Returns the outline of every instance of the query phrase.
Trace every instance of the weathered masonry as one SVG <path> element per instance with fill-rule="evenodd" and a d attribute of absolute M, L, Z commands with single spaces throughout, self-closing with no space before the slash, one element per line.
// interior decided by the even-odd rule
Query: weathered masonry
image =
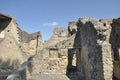
<path fill-rule="evenodd" d="M 112 49 L 113 59 L 114 59 L 113 66 L 114 66 L 113 69 L 113 73 L 116 78 L 120 79 L 120 18 L 116 19 L 113 19 L 111 26 L 112 27 L 110 37 L 111 35 L 110 41 Z"/>
<path fill-rule="evenodd" d="M 0 15 L 0 78 L 1 80 L 5 80 L 7 76 L 7 75 L 11 73 L 12 69 L 16 68 L 22 61 L 21 56 L 22 58 L 21 51 L 19 48 L 19 36 L 17 31 L 18 27 L 18 26 L 15 20 L 11 17 L 7 15 L 1 14 Z"/>
<path fill-rule="evenodd" d="M 120 19 L 102 19 L 99 21 L 98 21 L 94 19 L 84 18 L 80 18 L 78 21 L 78 26 L 79 36 L 76 35 L 76 37 L 80 37 L 79 41 L 81 41 L 81 52 L 79 54 L 79 61 L 76 61 L 79 63 L 78 66 L 79 71 L 83 73 L 85 77 L 85 80 L 112 80 L 113 76 L 119 79 L 120 79 L 120 63 L 120 52 L 119 48 L 120 38 Z"/>
<path fill-rule="evenodd" d="M 120 18 L 116 19 L 103 19 L 99 20 L 83 17 L 78 19 L 80 20 L 77 21 L 73 21 L 68 23 L 68 29 L 62 28 L 55 28 L 53 32 L 53 34 L 50 39 L 44 42 L 42 41 L 42 37 L 41 33 L 36 32 L 32 34 L 28 34 L 27 32 L 23 31 L 19 28 L 17 23 L 13 17 L 4 14 L 0 14 L 0 80 L 5 80 L 9 74 L 13 74 L 17 73 L 17 76 L 16 74 L 18 80 L 28 80 L 37 75 L 46 74 L 61 74 L 65 76 L 69 79 L 72 80 L 116 80 L 116 78 L 120 80 Z M 11 70 L 16 69 L 16 72 Z M 11 75 L 10 75 L 8 79 L 10 79 Z M 13 79 L 16 76 L 12 76 Z"/>
<path fill-rule="evenodd" d="M 6 62 L 6 67 L 10 66 L 9 67 L 11 66 L 11 68 L 14 64 L 14 66 L 18 63 L 15 61 L 19 61 L 21 56 L 21 51 L 19 49 L 19 42 L 20 44 L 19 39 L 19 35 L 17 29 L 18 31 L 18 26 L 15 20 L 11 17 L 6 15 L 0 14 L 0 58 L 2 62 L 0 63 L 2 63 Z M 8 62 L 10 63 L 7 64 L 7 62 Z M 3 67 L 5 67 L 4 65 Z"/>
<path fill-rule="evenodd" d="M 8 15 L 2 14 L 0 12 L 0 80 L 5 80 L 8 75 L 8 74 L 12 73 L 12 70 L 19 66 L 22 63 L 28 59 L 28 57 L 32 54 L 30 53 L 35 54 L 36 46 L 36 39 L 35 41 L 37 33 L 31 34 L 29 34 L 23 31 L 19 28 L 17 23 L 15 19 L 12 17 Z M 42 44 L 41 41 L 41 35 L 39 34 L 40 37 L 39 42 L 40 46 L 39 44 L 40 48 Z M 34 46 L 30 46 L 32 45 L 34 44 Z M 25 74 L 27 74 L 26 72 Z"/>

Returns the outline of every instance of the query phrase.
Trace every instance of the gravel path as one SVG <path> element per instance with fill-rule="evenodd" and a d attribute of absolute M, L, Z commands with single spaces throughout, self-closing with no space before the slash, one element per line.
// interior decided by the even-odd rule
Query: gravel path
<path fill-rule="evenodd" d="M 66 75 L 60 74 L 42 74 L 38 76 L 35 76 L 28 80 L 70 80 Z"/>
<path fill-rule="evenodd" d="M 66 75 L 64 74 L 55 74 L 57 73 L 51 74 L 42 74 L 35 76 L 34 76 L 30 79 L 28 80 L 85 80 L 83 75 L 79 72 L 72 72 Z"/>

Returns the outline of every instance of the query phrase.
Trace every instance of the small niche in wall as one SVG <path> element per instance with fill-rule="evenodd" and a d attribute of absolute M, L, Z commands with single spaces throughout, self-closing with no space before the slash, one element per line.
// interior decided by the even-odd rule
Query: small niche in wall
<path fill-rule="evenodd" d="M 68 44 L 71 45 L 71 43 Z"/>
<path fill-rule="evenodd" d="M 104 28 L 106 25 L 106 23 L 103 23 Z"/>
<path fill-rule="evenodd" d="M 18 47 L 21 48 L 21 46 Z"/>
<path fill-rule="evenodd" d="M 21 42 L 21 40 L 17 40 L 20 42 Z"/>
<path fill-rule="evenodd" d="M 10 32 L 10 30 L 7 30 L 7 32 Z"/>
<path fill-rule="evenodd" d="M 10 44 L 12 44 L 12 41 L 10 41 Z"/>
<path fill-rule="evenodd" d="M 49 57 L 52 58 L 58 58 L 58 49 L 49 49 Z"/>

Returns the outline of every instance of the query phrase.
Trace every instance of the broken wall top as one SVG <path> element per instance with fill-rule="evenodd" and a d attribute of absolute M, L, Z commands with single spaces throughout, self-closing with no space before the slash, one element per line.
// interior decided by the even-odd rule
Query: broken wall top
<path fill-rule="evenodd" d="M 67 35 L 68 31 L 64 28 L 55 28 L 53 32 L 52 38 L 56 38 L 63 37 L 67 37 L 68 33 Z"/>
<path fill-rule="evenodd" d="M 23 31 L 19 28 L 20 41 L 23 43 L 28 43 L 32 40 L 36 40 L 38 36 L 38 39 L 42 40 L 42 36 L 40 32 L 35 32 L 30 34 L 25 31 Z"/>
<path fill-rule="evenodd" d="M 4 20 L 8 19 L 12 19 L 12 17 L 8 15 L 0 13 L 0 20 L 3 19 L 3 20 L 6 19 Z"/>
<path fill-rule="evenodd" d="M 73 35 L 74 34 L 77 32 L 77 22 L 73 21 L 69 22 L 68 26 L 68 30 L 69 34 Z"/>
<path fill-rule="evenodd" d="M 110 37 L 111 35 L 110 42 L 111 43 L 113 48 L 119 48 L 120 46 L 120 18 L 116 19 L 113 19 L 111 26 L 112 28 L 111 33 Z"/>

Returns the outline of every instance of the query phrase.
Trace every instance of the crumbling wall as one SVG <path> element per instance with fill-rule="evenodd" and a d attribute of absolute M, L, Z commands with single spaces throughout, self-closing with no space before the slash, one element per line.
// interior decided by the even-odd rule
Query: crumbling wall
<path fill-rule="evenodd" d="M 70 54 L 70 50 L 68 53 L 68 49 L 71 49 L 75 47 L 73 47 L 74 45 L 74 41 L 75 35 L 73 35 L 69 37 L 67 36 L 68 34 L 66 29 L 64 28 L 59 28 L 55 29 L 51 38 L 51 39 L 46 42 L 45 41 L 44 49 L 40 51 L 40 55 L 42 55 L 42 61 L 41 61 L 42 63 L 38 65 L 42 65 L 40 67 L 44 68 L 39 71 L 42 73 L 59 73 L 66 74 L 67 70 L 67 67 L 70 66 L 68 67 L 76 66 L 76 58 L 75 51 L 72 51 Z M 68 62 L 69 61 L 71 61 L 72 61 L 72 62 L 71 66 L 68 65 Z M 69 56 L 72 56 L 72 58 L 69 57 L 70 59 L 68 61 L 68 55 Z M 75 56 L 70 55 L 72 54 Z"/>
<path fill-rule="evenodd" d="M 69 35 L 67 33 L 69 32 L 64 28 L 55 28 L 53 32 L 52 38 L 62 38 L 60 39 L 67 37 Z"/>
<path fill-rule="evenodd" d="M 21 30 L 19 33 L 20 35 L 20 40 L 21 38 L 20 42 L 21 40 L 21 45 L 23 52 L 29 54 L 29 55 L 33 55 L 36 54 L 36 50 L 38 50 L 38 52 L 43 49 L 43 43 L 41 35 L 41 33 L 37 32 L 30 34 L 27 33 Z"/>
<path fill-rule="evenodd" d="M 112 52 L 111 54 L 113 58 L 113 76 L 116 78 L 120 79 L 119 74 L 120 76 L 120 69 L 119 65 L 120 67 L 119 61 L 120 63 L 120 54 L 119 56 L 120 52 L 119 50 L 120 46 L 120 18 L 116 19 L 101 19 L 100 22 L 102 22 L 105 28 L 106 27 L 107 28 L 106 35 L 107 35 L 106 40 L 111 44 L 111 48 Z"/>
<path fill-rule="evenodd" d="M 19 46 L 19 36 L 17 30 L 18 25 L 17 25 L 15 21 L 12 17 L 2 14 L 0 14 L 0 21 L 1 27 L 0 25 L 1 29 L 0 27 L 1 31 L 0 34 L 4 35 L 4 37 L 2 37 L 3 39 L 4 40 L 0 41 L 0 60 L 1 62 L 0 67 L 9 68 L 13 68 L 15 67 L 22 62 L 22 58 L 21 51 L 19 48 L 20 44 Z M 5 33 L 2 33 L 3 32 Z"/>
<path fill-rule="evenodd" d="M 19 32 L 18 30 L 20 37 L 20 41 L 23 43 L 28 43 L 32 40 L 36 40 L 37 38 L 38 35 L 40 40 L 41 39 L 42 41 L 42 36 L 40 32 L 31 33 L 31 34 L 28 33 L 24 31 L 19 28 Z"/>
<path fill-rule="evenodd" d="M 110 42 L 112 46 L 113 55 L 114 63 L 114 68 L 112 69 L 114 69 L 113 73 L 114 77 L 118 78 L 119 80 L 120 78 L 120 18 L 116 19 L 113 19 L 112 22 L 111 26 L 112 28 L 111 35 Z"/>
<path fill-rule="evenodd" d="M 59 48 L 61 46 L 57 45 L 62 42 L 67 39 L 68 39 L 67 33 L 67 29 L 63 28 L 55 28 L 54 32 L 53 30 L 53 34 L 52 36 L 49 40 L 44 43 L 44 45 L 43 49 L 40 50 L 38 54 L 39 57 L 35 57 L 37 58 L 32 62 L 32 65 L 34 65 L 33 68 L 33 70 L 31 74 L 33 75 L 43 73 L 61 73 L 65 74 L 66 73 L 67 61 L 67 49 L 65 49 L 65 46 L 63 49 Z"/>
<path fill-rule="evenodd" d="M 42 43 L 41 34 L 38 35 L 38 33 L 28 34 L 27 35 L 27 36 L 23 34 L 20 33 L 24 33 L 18 26 L 18 25 L 15 20 L 15 19 L 10 16 L 4 14 L 0 14 L 0 73 L 2 69 L 2 71 L 4 71 L 2 75 L 1 73 L 0 76 L 1 76 L 0 79 L 3 80 L 1 79 L 6 80 L 2 78 L 5 77 L 5 79 L 8 74 L 4 72 L 8 72 L 9 74 L 11 73 L 10 70 L 12 71 L 13 69 L 17 67 L 22 63 L 27 60 L 29 56 L 34 55 L 36 52 L 36 48 L 38 48 L 38 53 L 41 48 L 42 50 L 42 45 L 43 45 Z M 28 69 L 33 67 L 29 66 L 28 67 L 24 73 L 24 74 L 28 76 L 28 72 L 32 72 L 32 69 Z M 31 53 L 33 54 L 29 55 L 27 54 L 31 52 Z M 37 43 L 37 41 L 39 45 L 37 46 L 36 47 Z M 37 40 L 37 36 L 39 36 L 38 38 L 38 42 Z M 9 68 L 9 72 L 8 70 Z"/>
<path fill-rule="evenodd" d="M 77 30 L 77 22 L 73 21 L 71 22 L 69 22 L 68 27 L 69 36 L 72 36 L 70 35 L 76 34 Z"/>
<path fill-rule="evenodd" d="M 45 66 L 47 66 L 45 70 L 44 71 L 44 72 L 51 73 L 61 73 L 65 74 L 66 73 L 67 63 L 67 58 L 68 60 L 67 55 L 67 53 L 68 51 L 65 46 L 66 45 L 65 41 L 68 40 L 68 33 L 67 29 L 63 28 L 55 28 L 53 32 L 53 34 L 51 38 L 47 41 L 44 43 L 44 46 L 43 53 L 46 53 L 43 55 L 43 59 L 44 58 L 48 59 L 46 60 L 46 64 L 49 64 Z"/>
<path fill-rule="evenodd" d="M 24 61 L 30 56 L 35 54 L 36 53 L 36 49 L 38 49 L 37 55 L 33 60 L 26 70 L 25 75 L 30 76 L 28 74 L 32 75 L 36 75 L 42 73 L 60 73 L 64 74 L 68 71 L 70 70 L 74 72 L 76 70 L 80 72 L 84 75 L 85 80 L 111 80 L 113 76 L 113 74 L 116 78 L 120 79 L 119 75 L 120 73 L 120 32 L 120 18 L 116 19 L 102 19 L 98 21 L 95 19 L 91 19 L 84 17 L 79 19 L 78 22 L 69 22 L 68 28 L 68 32 L 65 28 L 55 28 L 55 29 L 51 38 L 43 44 L 42 41 L 41 34 L 36 33 L 30 34 L 21 30 L 16 22 L 12 17 L 6 15 L 0 14 L 0 68 L 4 68 L 6 67 L 13 68 L 17 66 L 19 64 Z M 37 43 L 38 41 L 38 45 L 37 47 Z M 113 60 L 114 58 L 114 62 L 113 64 Z M 26 55 L 28 56 L 23 56 Z"/>
<path fill-rule="evenodd" d="M 102 23 L 101 23 L 98 21 L 94 19 L 84 18 L 80 18 L 78 22 L 78 26 L 80 29 L 81 45 L 81 50 L 80 61 L 77 61 L 81 64 L 77 64 L 81 66 L 79 67 L 78 67 L 80 71 L 84 74 L 86 80 L 108 80 L 112 79 L 112 74 L 113 68 L 111 52 L 111 46 L 107 40 L 106 42 L 106 29 L 107 28 L 103 27 Z"/>
<path fill-rule="evenodd" d="M 67 29 L 63 28 L 55 28 L 52 35 L 50 39 L 45 42 L 44 43 L 44 48 L 48 47 L 49 48 L 51 46 L 53 46 L 58 43 L 67 39 L 68 39 L 68 33 Z"/>

